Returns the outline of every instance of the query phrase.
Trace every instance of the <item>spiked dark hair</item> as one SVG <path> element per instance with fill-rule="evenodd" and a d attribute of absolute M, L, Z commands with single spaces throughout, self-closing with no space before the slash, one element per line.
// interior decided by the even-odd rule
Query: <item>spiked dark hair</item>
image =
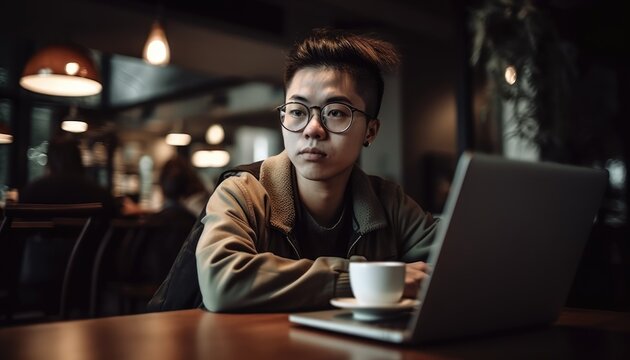
<path fill-rule="evenodd" d="M 294 45 L 287 57 L 284 79 L 285 89 L 289 86 L 296 72 L 307 67 L 321 67 L 330 68 L 346 72 L 354 78 L 358 92 L 363 98 L 366 103 L 366 112 L 376 119 L 380 108 L 384 89 L 383 72 L 391 71 L 400 63 L 400 55 L 394 46 L 389 42 L 367 35 L 356 34 L 340 30 L 335 30 L 327 28 L 315 29 L 302 40 Z"/>

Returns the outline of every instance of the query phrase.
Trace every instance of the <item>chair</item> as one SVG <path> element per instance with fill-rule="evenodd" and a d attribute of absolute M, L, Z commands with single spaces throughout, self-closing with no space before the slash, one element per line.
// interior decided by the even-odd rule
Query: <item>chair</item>
<path fill-rule="evenodd" d="M 3 303 L 0 315 L 0 323 L 5 324 L 18 323 L 25 314 L 36 312 L 41 320 L 68 319 L 70 307 L 70 295 L 81 293 L 80 289 L 75 292 L 71 284 L 78 279 L 82 269 L 76 265 L 90 261 L 89 247 L 94 247 L 96 236 L 94 231 L 98 228 L 103 212 L 103 205 L 99 203 L 65 204 L 42 204 L 8 203 L 4 210 L 4 217 L 0 226 L 0 244 L 2 260 L 2 295 L 0 299 Z M 61 262 L 62 268 L 59 275 L 52 269 L 39 269 L 47 272 L 47 277 L 41 287 L 22 282 L 25 273 L 32 272 L 34 264 L 24 257 L 27 243 L 34 241 L 40 244 L 52 245 L 41 255 L 54 257 Z M 27 306 L 21 302 L 23 294 L 36 293 L 38 302 Z M 89 292 L 85 291 L 85 295 L 89 297 Z M 44 293 L 37 293 L 43 289 Z M 84 286 L 78 288 L 90 288 Z"/>
<path fill-rule="evenodd" d="M 181 246 L 193 225 L 195 219 L 192 215 L 180 216 L 158 213 L 142 219 L 113 219 L 97 251 L 92 271 L 90 316 L 117 315 L 146 312 L 146 305 L 166 276 Z M 105 304 L 106 300 L 117 300 L 117 309 L 113 312 L 104 305 L 111 305 L 111 301 Z"/>

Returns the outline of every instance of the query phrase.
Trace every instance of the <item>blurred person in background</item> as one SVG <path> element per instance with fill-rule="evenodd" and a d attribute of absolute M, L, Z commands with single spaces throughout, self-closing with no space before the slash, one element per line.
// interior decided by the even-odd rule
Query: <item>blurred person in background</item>
<path fill-rule="evenodd" d="M 203 209 L 210 195 L 210 194 L 188 160 L 180 156 L 176 156 L 168 160 L 163 166 L 159 178 L 159 182 L 164 199 L 164 203 L 162 212 L 167 212 L 173 209 L 178 209 L 185 210 L 193 218 L 193 222 Z"/>
<path fill-rule="evenodd" d="M 166 276 L 182 245 L 206 203 L 210 195 L 188 160 L 180 156 L 175 156 L 167 161 L 162 167 L 159 177 L 159 182 L 164 200 L 162 209 L 143 218 L 143 223 L 146 228 L 146 235 L 147 241 L 143 245 L 141 258 L 138 271 L 138 277 L 155 284 L 156 288 Z"/>
<path fill-rule="evenodd" d="M 19 202 L 25 203 L 58 204 L 93 203 L 98 202 L 103 204 L 104 212 L 107 216 L 128 215 L 137 215 L 141 213 L 140 207 L 130 199 L 125 197 L 118 201 L 109 191 L 87 176 L 82 159 L 78 141 L 71 136 L 63 134 L 51 139 L 48 146 L 46 174 L 25 186 L 20 193 Z"/>

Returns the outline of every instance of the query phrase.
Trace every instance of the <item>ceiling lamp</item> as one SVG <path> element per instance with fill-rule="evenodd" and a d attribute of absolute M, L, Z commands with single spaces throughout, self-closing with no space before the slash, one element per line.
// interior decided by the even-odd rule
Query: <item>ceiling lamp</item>
<path fill-rule="evenodd" d="M 72 105 L 70 108 L 70 111 L 67 117 L 63 120 L 61 124 L 61 128 L 65 131 L 75 133 L 81 133 L 87 131 L 88 125 L 78 114 L 78 110 L 76 105 Z"/>
<path fill-rule="evenodd" d="M 205 138 L 206 138 L 206 143 L 214 145 L 219 144 L 224 140 L 225 134 L 224 130 L 222 126 L 218 124 L 213 124 L 215 125 L 212 125 L 207 129 Z"/>
<path fill-rule="evenodd" d="M 191 136 L 183 131 L 184 126 L 183 119 L 179 119 L 181 120 L 177 121 L 172 132 L 171 132 L 166 136 L 165 140 L 168 145 L 177 146 L 186 146 L 190 144 L 191 140 Z"/>
<path fill-rule="evenodd" d="M 513 85 L 516 83 L 517 79 L 517 71 L 515 67 L 511 65 L 506 67 L 504 75 L 505 79 L 505 80 L 509 85 Z"/>
<path fill-rule="evenodd" d="M 9 144 L 13 142 L 13 137 L 9 128 L 5 123 L 0 122 L 0 144 Z"/>
<path fill-rule="evenodd" d="M 30 58 L 25 67 L 19 84 L 26 89 L 34 92 L 49 95 L 75 97 L 97 95 L 103 90 L 97 68 L 87 52 L 79 47 L 65 45 L 52 45 L 43 48 Z"/>
<path fill-rule="evenodd" d="M 192 158 L 192 163 L 195 167 L 204 168 L 210 167 L 217 168 L 224 167 L 229 163 L 230 159 L 230 154 L 225 150 L 200 150 L 193 153 Z"/>
<path fill-rule="evenodd" d="M 191 137 L 189 134 L 183 133 L 169 133 L 166 137 L 165 141 L 168 145 L 177 146 L 185 146 L 191 143 Z"/>
<path fill-rule="evenodd" d="M 155 65 L 162 66 L 167 65 L 170 61 L 170 51 L 164 28 L 159 20 L 155 20 L 152 26 L 143 51 L 143 57 L 146 62 Z"/>
<path fill-rule="evenodd" d="M 80 121 L 71 121 L 67 120 L 62 122 L 61 126 L 62 130 L 69 132 L 76 133 L 81 133 L 87 131 L 88 126 L 86 122 Z"/>

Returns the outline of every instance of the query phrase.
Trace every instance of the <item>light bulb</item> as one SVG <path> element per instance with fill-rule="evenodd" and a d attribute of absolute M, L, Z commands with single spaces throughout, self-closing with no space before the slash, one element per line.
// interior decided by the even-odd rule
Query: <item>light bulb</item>
<path fill-rule="evenodd" d="M 155 21 L 152 26 L 151 30 L 144 48 L 143 55 L 144 60 L 150 64 L 163 66 L 168 64 L 170 60 L 170 51 L 167 39 L 164 30 L 159 21 Z"/>
<path fill-rule="evenodd" d="M 61 128 L 65 131 L 75 133 L 81 133 L 87 131 L 88 127 L 87 123 L 82 121 L 66 120 L 61 123 Z"/>
<path fill-rule="evenodd" d="M 517 72 L 515 67 L 510 65 L 506 68 L 504 76 L 506 81 L 509 85 L 513 85 L 516 83 L 517 79 Z"/>
<path fill-rule="evenodd" d="M 76 75 L 79 71 L 80 67 L 78 63 L 74 62 L 68 62 L 65 66 L 65 70 L 68 75 L 72 76 Z"/>
<path fill-rule="evenodd" d="M 227 151 L 223 150 L 199 150 L 194 153 L 192 157 L 192 164 L 197 167 L 203 168 L 208 167 L 212 167 L 217 168 L 226 166 L 230 160 L 230 155 Z"/>
<path fill-rule="evenodd" d="M 191 137 L 189 134 L 183 133 L 170 133 L 166 136 L 165 140 L 168 145 L 177 146 L 184 146 L 188 145 L 191 141 Z"/>
<path fill-rule="evenodd" d="M 219 144 L 224 140 L 225 134 L 224 130 L 222 126 L 218 124 L 214 124 L 207 129 L 206 135 L 206 139 L 207 143 L 212 144 Z"/>
<path fill-rule="evenodd" d="M 10 130 L 8 126 L 1 122 L 0 123 L 0 144 L 9 144 L 13 142 L 13 137 Z"/>

